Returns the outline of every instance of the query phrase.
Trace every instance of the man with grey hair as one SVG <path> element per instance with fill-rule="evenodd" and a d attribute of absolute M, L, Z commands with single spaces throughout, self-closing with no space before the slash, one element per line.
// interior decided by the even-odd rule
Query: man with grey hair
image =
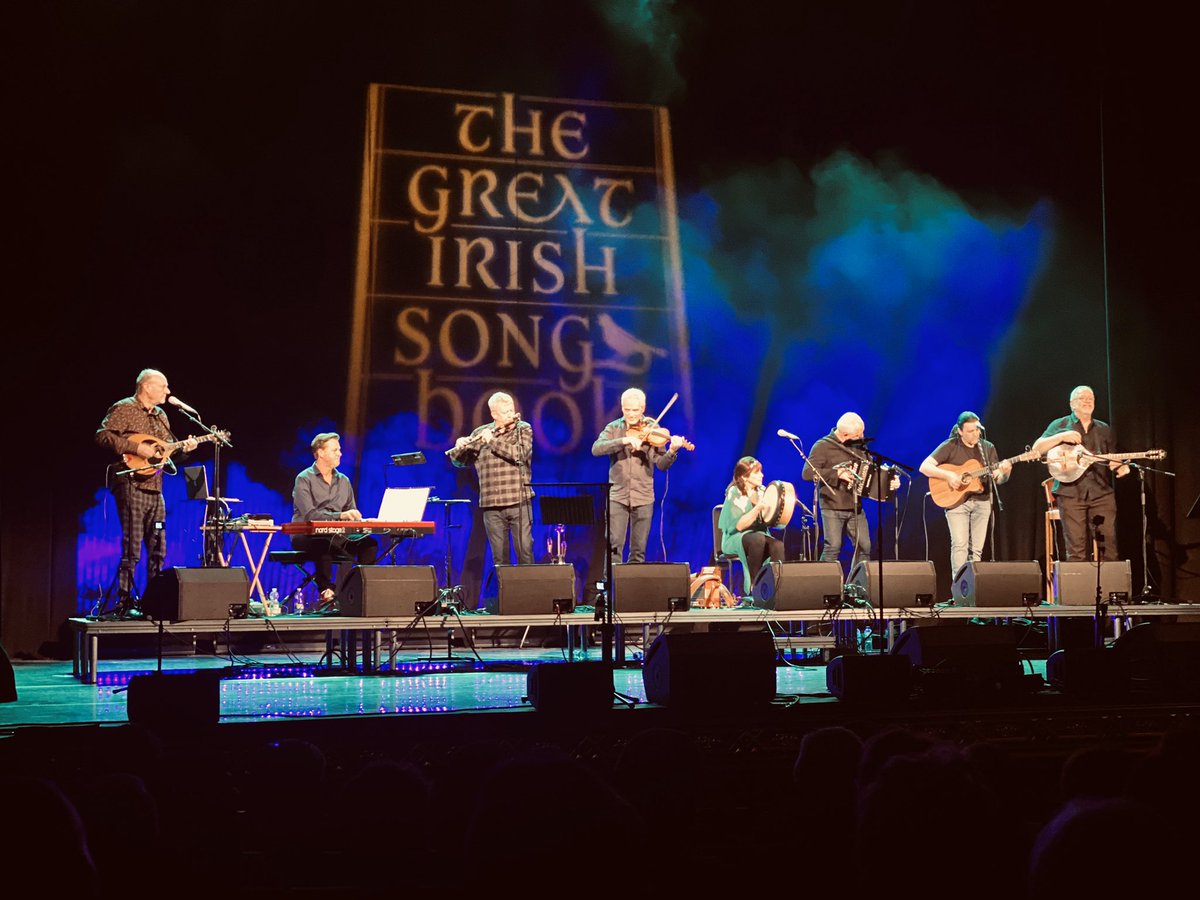
<path fill-rule="evenodd" d="M 162 494 L 162 466 L 149 462 L 159 455 L 159 447 L 145 438 L 166 443 L 176 443 L 165 412 L 160 406 L 171 393 L 166 376 L 156 369 L 145 369 L 137 376 L 134 395 L 118 401 L 110 407 L 95 435 L 96 443 L 125 458 L 109 467 L 108 487 L 112 492 L 122 530 L 121 556 L 117 574 L 118 614 L 131 614 L 139 611 L 133 595 L 134 577 L 143 543 L 147 552 L 147 579 L 152 579 L 161 571 L 166 555 L 165 531 L 166 509 Z M 186 453 L 196 448 L 197 441 L 190 437 L 181 446 Z"/>
<path fill-rule="evenodd" d="M 1056 480 L 1053 486 L 1063 528 L 1066 561 L 1080 561 L 1088 559 L 1089 536 L 1095 536 L 1100 560 L 1117 560 L 1118 556 L 1115 525 L 1117 509 L 1111 472 L 1115 470 L 1117 478 L 1128 474 L 1130 466 L 1114 462 L 1099 462 L 1088 466 L 1081 476 L 1070 482 Z M 1041 455 L 1061 444 L 1081 445 L 1089 454 L 1115 453 L 1115 438 L 1112 428 L 1106 423 L 1093 417 L 1096 397 L 1091 386 L 1081 385 L 1073 389 L 1069 397 L 1070 415 L 1054 420 L 1030 449 Z"/>
<path fill-rule="evenodd" d="M 853 545 L 852 568 L 860 562 L 869 559 L 871 547 L 869 530 L 859 494 L 854 488 L 860 476 L 858 469 L 869 460 L 863 451 L 865 424 L 862 418 L 854 412 L 846 412 L 838 420 L 834 430 L 814 443 L 802 474 L 806 481 L 820 481 L 819 497 L 823 539 L 821 557 L 823 561 L 838 561 L 845 536 L 849 537 Z M 898 476 L 893 476 L 891 489 L 898 487 Z"/>
<path fill-rule="evenodd" d="M 294 522 L 362 521 L 363 517 L 356 504 L 355 495 L 348 477 L 338 470 L 342 454 L 339 433 L 328 432 L 317 434 L 310 443 L 315 462 L 296 476 L 293 491 Z M 357 565 L 370 565 L 376 561 L 379 549 L 377 541 L 368 535 L 333 536 L 313 535 L 292 535 L 292 548 L 309 554 L 315 565 L 315 578 L 320 596 L 318 610 L 327 609 L 334 603 L 336 596 L 333 579 L 334 554 L 353 559 Z"/>
<path fill-rule="evenodd" d="M 638 388 L 629 388 L 621 396 L 622 416 L 607 425 L 593 444 L 592 455 L 610 457 L 609 479 L 611 487 L 609 497 L 609 519 L 612 542 L 610 549 L 614 563 L 620 563 L 628 534 L 629 550 L 627 562 L 643 563 L 653 514 L 655 469 L 666 471 L 676 460 L 684 438 L 675 435 L 663 446 L 651 445 L 635 432 L 642 425 L 646 406 L 646 395 Z"/>
<path fill-rule="evenodd" d="M 456 467 L 475 466 L 480 490 L 479 504 L 494 564 L 508 564 L 510 560 L 509 536 L 515 546 L 518 564 L 533 563 L 532 538 L 532 496 L 530 464 L 533 452 L 532 426 L 521 420 L 511 395 L 498 391 L 489 398 L 488 405 L 493 421 L 477 427 L 467 436 L 459 437 L 447 455 Z"/>

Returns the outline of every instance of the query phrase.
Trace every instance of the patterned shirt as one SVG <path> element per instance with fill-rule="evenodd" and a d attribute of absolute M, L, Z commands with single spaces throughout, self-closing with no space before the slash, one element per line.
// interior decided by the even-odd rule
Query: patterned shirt
<path fill-rule="evenodd" d="M 315 464 L 297 474 L 293 490 L 294 522 L 306 522 L 338 520 L 341 512 L 356 508 L 355 496 L 349 478 L 335 469 L 332 473 L 332 483 L 327 484 Z"/>
<path fill-rule="evenodd" d="M 136 397 L 128 397 L 117 402 L 110 407 L 95 435 L 97 444 L 117 454 L 136 454 L 139 444 L 127 437 L 134 434 L 149 434 L 165 442 L 173 442 L 177 440 L 170 428 L 166 414 L 162 408 L 157 406 L 147 410 Z M 124 476 L 132 479 L 136 488 L 143 491 L 158 493 L 162 491 L 162 469 L 158 468 L 147 474 Z M 122 470 L 129 467 L 122 462 L 116 468 Z"/>
<path fill-rule="evenodd" d="M 535 495 L 529 484 L 531 480 L 530 464 L 533 452 L 532 426 L 527 422 L 519 421 L 502 429 L 497 429 L 495 423 L 488 423 L 475 429 L 467 439 L 476 439 L 482 432 L 490 430 L 496 435 L 490 444 L 478 443 L 451 450 L 448 455 L 454 465 L 462 469 L 474 463 L 479 483 L 480 495 L 479 508 L 494 508 L 510 506 L 528 501 Z"/>
<path fill-rule="evenodd" d="M 678 455 L 678 449 L 670 450 L 645 444 L 635 452 L 623 439 L 629 429 L 623 417 L 608 424 L 591 447 L 593 456 L 610 456 L 609 480 L 611 485 L 610 501 L 626 506 L 635 507 L 654 503 L 654 468 L 665 471 L 674 463 Z"/>

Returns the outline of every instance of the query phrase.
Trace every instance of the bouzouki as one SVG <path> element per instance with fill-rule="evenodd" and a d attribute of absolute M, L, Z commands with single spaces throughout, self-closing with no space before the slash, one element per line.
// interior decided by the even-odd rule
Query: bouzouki
<path fill-rule="evenodd" d="M 130 441 L 138 444 L 148 443 L 154 446 L 154 452 L 150 458 L 144 458 L 135 453 L 123 453 L 122 458 L 135 477 L 144 479 L 151 477 L 159 470 L 171 475 L 176 474 L 176 468 L 170 460 L 171 455 L 186 444 L 187 440 L 171 442 L 166 442 L 152 435 L 139 433 L 124 436 Z M 212 441 L 226 441 L 231 436 L 229 431 L 219 431 L 189 439 L 201 443 Z"/>
<path fill-rule="evenodd" d="M 1060 443 L 1046 452 L 1046 461 L 1050 475 L 1061 483 L 1070 483 L 1080 479 L 1088 467 L 1093 461 L 1125 462 L 1137 459 L 1161 460 L 1166 458 L 1165 450 L 1159 449 L 1127 453 L 1092 453 L 1079 444 Z"/>
<path fill-rule="evenodd" d="M 1032 461 L 1040 458 L 1039 454 L 1029 451 L 1017 456 L 986 465 L 978 460 L 971 459 L 961 465 L 949 464 L 941 464 L 940 468 L 960 474 L 962 478 L 962 485 L 956 489 L 943 479 L 937 478 L 929 478 L 930 496 L 938 506 L 948 509 L 956 507 L 967 499 L 969 495 L 983 493 L 985 486 L 985 480 L 990 477 L 1005 463 L 1012 463 Z"/>

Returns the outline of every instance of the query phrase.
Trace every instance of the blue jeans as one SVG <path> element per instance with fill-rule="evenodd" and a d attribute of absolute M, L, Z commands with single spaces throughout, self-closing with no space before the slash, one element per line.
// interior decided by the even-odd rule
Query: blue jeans
<path fill-rule="evenodd" d="M 950 536 L 951 548 L 951 577 L 955 578 L 966 561 L 980 561 L 987 537 L 992 504 L 988 499 L 969 498 L 957 506 L 946 511 L 946 518 Z"/>
<path fill-rule="evenodd" d="M 631 507 L 616 503 L 610 503 L 609 520 L 612 542 L 611 551 L 613 563 L 619 565 L 622 561 L 622 552 L 625 546 L 627 531 L 629 535 L 629 551 L 627 563 L 640 563 L 645 561 L 645 553 L 653 515 L 653 503 Z"/>
<path fill-rule="evenodd" d="M 848 510 L 833 510 L 822 508 L 821 513 L 823 536 L 821 561 L 838 561 L 844 537 L 848 536 L 855 547 L 851 565 L 851 569 L 860 562 L 869 558 L 871 545 L 865 513 Z"/>

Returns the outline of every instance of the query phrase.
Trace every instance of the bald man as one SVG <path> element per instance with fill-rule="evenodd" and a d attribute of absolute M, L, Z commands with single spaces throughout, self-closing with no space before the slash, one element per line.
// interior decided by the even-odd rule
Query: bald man
<path fill-rule="evenodd" d="M 867 459 L 861 448 L 865 427 L 863 419 L 855 413 L 847 412 L 838 419 L 835 429 L 814 443 L 803 471 L 805 481 L 820 481 L 819 498 L 823 537 L 821 557 L 823 561 L 838 561 L 844 539 L 848 536 L 854 546 L 851 567 L 869 558 L 871 547 L 869 531 L 861 503 L 854 493 L 858 465 Z"/>
<path fill-rule="evenodd" d="M 166 508 L 162 493 L 162 467 L 150 463 L 157 453 L 154 445 L 143 440 L 135 443 L 130 437 L 146 435 L 166 443 L 176 442 L 162 405 L 171 393 L 166 376 L 156 369 L 144 369 L 137 377 L 133 396 L 118 401 L 110 407 L 94 437 L 100 446 L 117 454 L 127 454 L 145 461 L 141 466 L 120 461 L 110 466 L 108 484 L 113 495 L 122 531 L 121 557 L 117 577 L 118 599 L 117 612 L 123 615 L 140 612 L 134 596 L 134 575 L 140 559 L 143 543 L 147 553 L 147 579 L 152 580 L 162 569 L 166 554 L 165 529 Z M 189 436 L 182 448 L 185 453 L 196 448 L 197 441 Z"/>
<path fill-rule="evenodd" d="M 676 460 L 682 441 L 681 436 L 672 436 L 667 447 L 655 447 L 628 433 L 629 429 L 642 423 L 646 407 L 646 396 L 640 389 L 630 388 L 621 395 L 622 416 L 607 425 L 593 444 L 592 455 L 609 457 L 611 554 L 613 563 L 620 563 L 628 534 L 629 550 L 627 561 L 631 563 L 643 563 L 653 514 L 655 469 L 666 471 Z"/>

